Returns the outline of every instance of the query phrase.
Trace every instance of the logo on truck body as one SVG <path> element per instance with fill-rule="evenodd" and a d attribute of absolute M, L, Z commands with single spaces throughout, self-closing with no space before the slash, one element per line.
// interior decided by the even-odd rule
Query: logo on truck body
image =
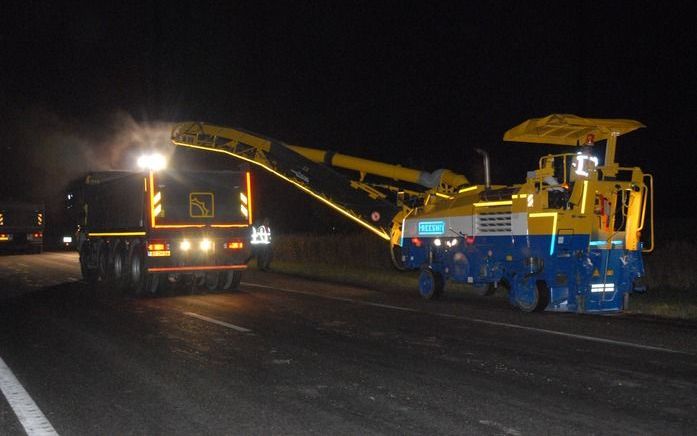
<path fill-rule="evenodd" d="M 215 214 L 214 211 L 214 194 L 211 192 L 193 192 L 189 194 L 189 214 L 191 218 L 213 218 Z"/>

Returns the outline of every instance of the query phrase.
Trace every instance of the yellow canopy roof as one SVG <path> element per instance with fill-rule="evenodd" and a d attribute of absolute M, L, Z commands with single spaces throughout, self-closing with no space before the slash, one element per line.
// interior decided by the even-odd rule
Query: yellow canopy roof
<path fill-rule="evenodd" d="M 509 141 L 566 145 L 584 145 L 588 134 L 594 134 L 594 142 L 605 140 L 614 133 L 618 136 L 646 126 L 637 121 L 625 119 L 602 119 L 584 118 L 570 114 L 553 114 L 546 117 L 531 119 L 507 131 L 504 135 L 504 141 Z"/>

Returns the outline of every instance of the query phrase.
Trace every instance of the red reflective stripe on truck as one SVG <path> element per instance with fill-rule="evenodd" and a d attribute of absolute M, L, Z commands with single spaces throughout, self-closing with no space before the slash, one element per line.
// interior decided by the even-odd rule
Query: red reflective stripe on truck
<path fill-rule="evenodd" d="M 158 267 L 148 268 L 148 272 L 171 272 L 194 271 L 200 271 L 223 270 L 230 270 L 247 269 L 247 265 L 213 265 L 211 266 L 193 266 L 171 267 Z"/>

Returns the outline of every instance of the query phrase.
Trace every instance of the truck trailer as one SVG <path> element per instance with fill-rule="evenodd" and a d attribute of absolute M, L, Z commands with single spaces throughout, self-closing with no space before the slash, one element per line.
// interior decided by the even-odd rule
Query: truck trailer
<path fill-rule="evenodd" d="M 77 224 L 76 241 L 83 278 L 91 284 L 101 283 L 122 291 L 127 290 L 136 295 L 153 294 L 167 284 L 182 281 L 196 285 L 203 285 L 210 290 L 231 290 L 237 287 L 249 256 L 249 228 L 252 222 L 251 174 L 244 171 L 151 171 L 137 172 L 113 171 L 91 173 L 72 184 L 67 195 L 67 207 Z"/>
<path fill-rule="evenodd" d="M 40 253 L 43 249 L 44 217 L 44 204 L 12 201 L 0 201 L 0 249 L 11 250 L 24 250 L 35 253 Z"/>

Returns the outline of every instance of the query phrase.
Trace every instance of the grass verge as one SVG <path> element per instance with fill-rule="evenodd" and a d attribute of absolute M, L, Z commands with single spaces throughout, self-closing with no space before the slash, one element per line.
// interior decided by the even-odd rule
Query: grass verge
<path fill-rule="evenodd" d="M 630 313 L 642 314 L 670 318 L 692 320 L 697 320 L 697 293 L 683 290 L 660 289 L 656 290 L 649 289 L 648 293 L 642 294 L 633 294 L 630 300 Z"/>
<path fill-rule="evenodd" d="M 274 271 L 312 279 L 357 286 L 380 290 L 387 289 L 404 291 L 409 290 L 416 292 L 418 288 L 418 271 L 407 272 L 391 271 L 379 268 L 361 268 L 342 265 L 334 265 L 318 263 L 305 263 L 274 260 L 271 266 Z"/>

